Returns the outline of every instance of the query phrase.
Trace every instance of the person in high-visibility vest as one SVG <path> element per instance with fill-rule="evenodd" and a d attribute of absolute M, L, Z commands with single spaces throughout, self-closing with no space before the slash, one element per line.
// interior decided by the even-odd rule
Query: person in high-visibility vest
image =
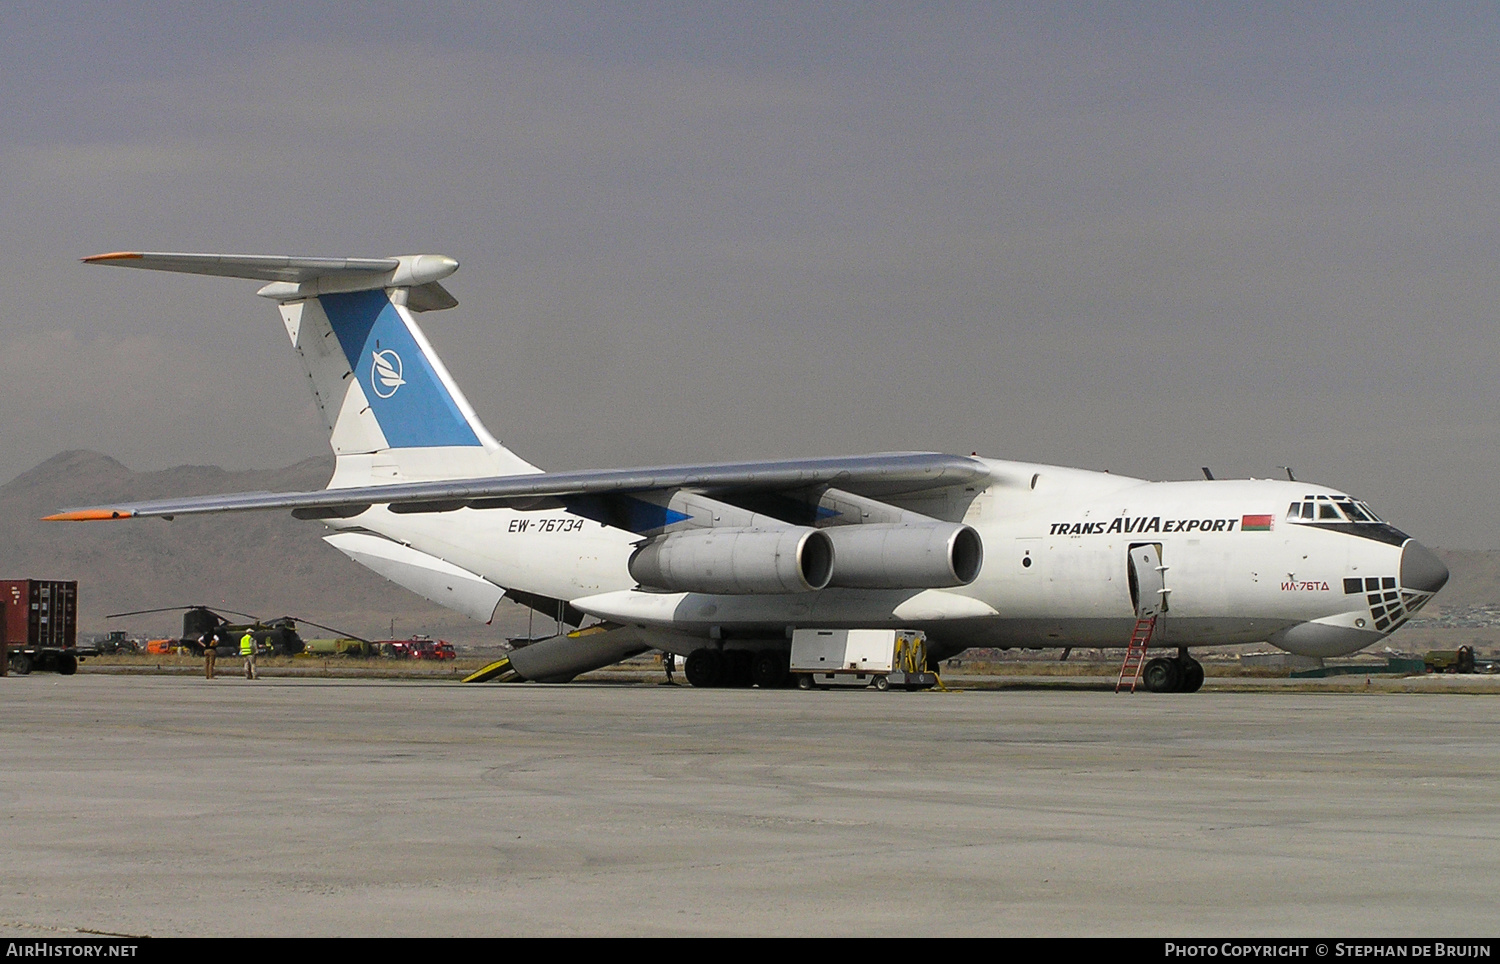
<path fill-rule="evenodd" d="M 240 651 L 244 661 L 245 678 L 251 680 L 256 679 L 256 647 L 253 635 L 247 630 L 240 640 Z"/>

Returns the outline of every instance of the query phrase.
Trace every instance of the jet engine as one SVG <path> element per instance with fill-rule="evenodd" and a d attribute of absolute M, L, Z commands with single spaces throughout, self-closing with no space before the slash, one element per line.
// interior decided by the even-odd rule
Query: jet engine
<path fill-rule="evenodd" d="M 971 584 L 978 576 L 983 560 L 983 541 L 973 528 L 964 524 L 935 522 L 928 524 L 862 524 L 824 528 L 835 550 L 834 570 L 829 585 L 837 587 L 880 589 L 947 588 Z"/>
<path fill-rule="evenodd" d="M 816 591 L 828 585 L 834 569 L 834 548 L 827 531 L 804 526 L 773 529 L 715 527 L 673 533 L 656 538 L 635 551 L 627 564 L 632 577 L 641 584 L 670 591 L 718 594 L 777 594 Z"/>

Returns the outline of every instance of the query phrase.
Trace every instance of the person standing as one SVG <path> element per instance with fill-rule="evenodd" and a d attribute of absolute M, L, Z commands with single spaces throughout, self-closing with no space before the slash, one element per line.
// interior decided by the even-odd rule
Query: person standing
<path fill-rule="evenodd" d="M 256 679 L 256 647 L 254 637 L 248 629 L 240 640 L 240 651 L 244 661 L 245 679 L 250 680 Z"/>
<path fill-rule="evenodd" d="M 217 647 L 219 640 L 216 633 L 211 637 L 207 634 L 200 636 L 200 643 L 203 647 L 205 662 L 205 678 L 211 680 L 215 678 L 215 667 L 217 652 Z"/>

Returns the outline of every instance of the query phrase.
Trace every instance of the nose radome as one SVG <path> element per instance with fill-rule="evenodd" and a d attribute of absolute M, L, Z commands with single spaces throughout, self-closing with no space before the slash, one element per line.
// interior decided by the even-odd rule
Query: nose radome
<path fill-rule="evenodd" d="M 1449 578 L 1449 570 L 1435 554 L 1414 539 L 1406 541 L 1402 552 L 1400 568 L 1400 583 L 1403 588 L 1422 592 L 1435 593 L 1445 585 Z"/>

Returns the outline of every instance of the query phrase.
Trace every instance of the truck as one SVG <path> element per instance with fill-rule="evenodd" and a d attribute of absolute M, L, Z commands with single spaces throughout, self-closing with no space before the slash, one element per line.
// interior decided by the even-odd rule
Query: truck
<path fill-rule="evenodd" d="M 362 639 L 343 637 L 330 639 L 305 639 L 302 656 L 319 657 L 339 656 L 346 657 L 370 657 L 378 654 L 378 645 Z"/>
<path fill-rule="evenodd" d="M 938 682 L 936 674 L 928 669 L 924 633 L 908 630 L 848 629 L 840 630 L 798 629 L 793 631 L 790 668 L 799 688 L 805 690 L 838 687 L 873 687 L 884 692 L 893 686 L 910 691 L 934 686 Z"/>
<path fill-rule="evenodd" d="M 75 673 L 81 657 L 76 645 L 78 581 L 21 579 L 17 580 L 0 580 L 0 645 L 5 653 L 4 667 L 18 675 L 26 675 L 34 669 L 68 675 Z"/>
<path fill-rule="evenodd" d="M 129 638 L 127 631 L 123 630 L 109 631 L 105 639 L 96 641 L 92 647 L 95 655 L 133 654 L 140 651 L 140 646 L 136 641 Z"/>
<path fill-rule="evenodd" d="M 441 640 L 434 640 L 427 636 L 414 636 L 406 640 L 383 640 L 375 643 L 381 655 L 391 658 L 438 660 L 451 660 L 456 658 L 456 651 L 451 643 Z"/>
<path fill-rule="evenodd" d="M 1476 672 L 1476 661 L 1473 646 L 1463 646 L 1456 650 L 1442 651 L 1429 651 L 1424 658 L 1425 670 L 1430 673 L 1457 673 L 1470 674 Z"/>

